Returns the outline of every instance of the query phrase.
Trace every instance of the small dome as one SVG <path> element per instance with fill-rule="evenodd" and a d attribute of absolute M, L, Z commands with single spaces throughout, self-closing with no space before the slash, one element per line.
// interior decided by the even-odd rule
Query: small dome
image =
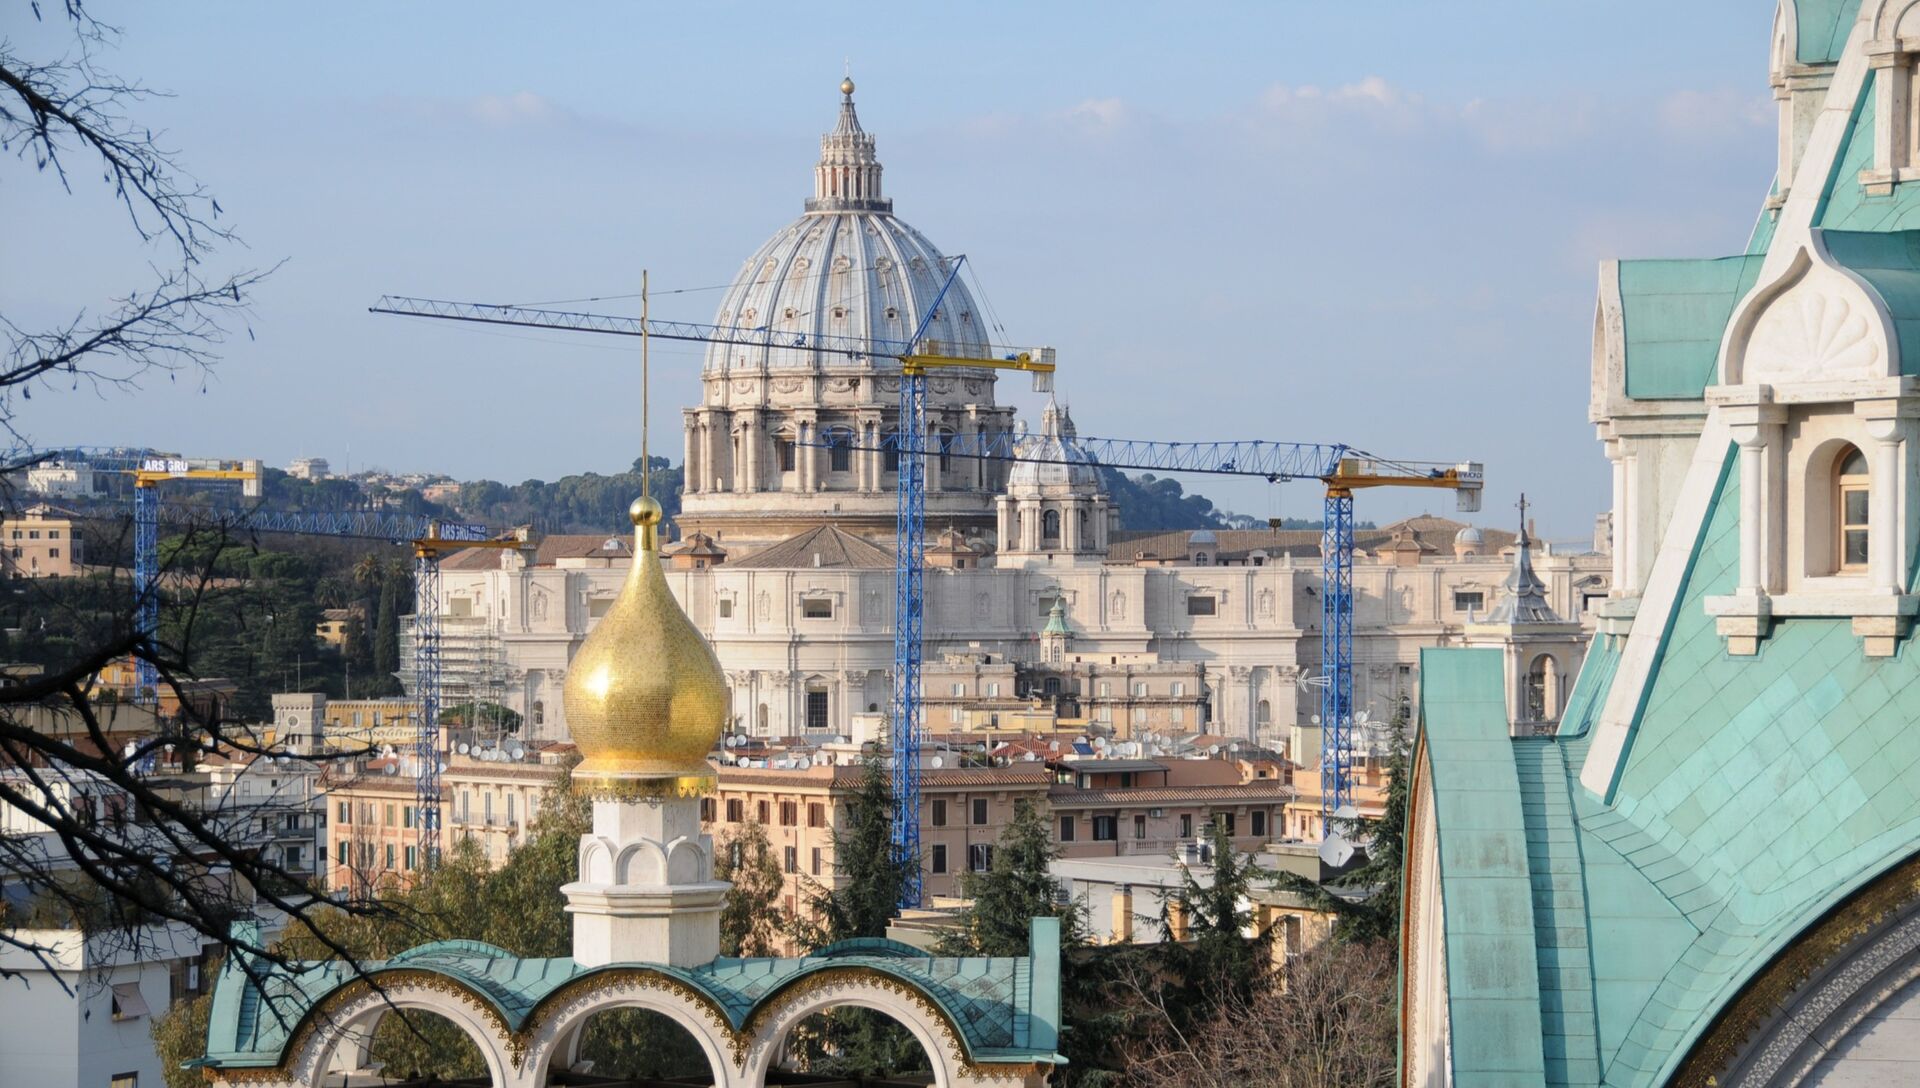
<path fill-rule="evenodd" d="M 1472 526 L 1467 526 L 1456 533 L 1454 540 L 1456 545 L 1466 545 L 1479 546 L 1484 544 L 1484 534 L 1480 528 Z"/>
<path fill-rule="evenodd" d="M 1069 414 L 1051 398 L 1042 413 L 1042 425 L 1039 435 L 1021 442 L 1017 460 L 1007 475 L 1007 489 L 1010 494 L 1026 489 L 1071 487 L 1077 489 L 1098 490 L 1100 484 L 1098 472 L 1091 459 L 1075 443 L 1076 431 Z"/>
<path fill-rule="evenodd" d="M 1203 529 L 1189 533 L 1189 545 L 1205 545 L 1212 546 L 1217 544 L 1217 536 L 1215 532 L 1209 529 Z"/>
<path fill-rule="evenodd" d="M 706 757 L 727 724 L 727 688 L 716 655 L 675 601 L 661 571 L 657 527 L 663 513 L 657 501 L 637 499 L 629 511 L 637 535 L 635 560 L 620 594 L 572 659 L 564 686 L 565 709 L 572 736 L 584 758 L 573 774 L 589 791 L 615 796 L 695 796 L 711 789 L 716 777 Z"/>

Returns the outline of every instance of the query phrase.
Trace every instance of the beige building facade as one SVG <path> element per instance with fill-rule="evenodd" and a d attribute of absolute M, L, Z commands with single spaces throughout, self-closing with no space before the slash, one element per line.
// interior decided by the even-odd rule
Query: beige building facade
<path fill-rule="evenodd" d="M 0 517 L 0 578 L 17 579 L 72 577 L 83 569 L 82 540 L 74 533 L 74 522 L 46 504 L 35 504 L 20 512 Z"/>

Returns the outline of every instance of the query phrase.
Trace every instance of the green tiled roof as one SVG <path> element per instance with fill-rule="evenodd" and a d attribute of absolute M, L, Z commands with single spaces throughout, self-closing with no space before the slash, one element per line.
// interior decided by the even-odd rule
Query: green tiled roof
<path fill-rule="evenodd" d="M 1920 373 L 1920 229 L 1891 232 L 1862 232 L 1827 229 L 1820 233 L 1828 252 L 1835 260 L 1864 279 L 1885 304 L 1893 319 L 1904 373 Z"/>
<path fill-rule="evenodd" d="M 1619 261 L 1619 292 L 1622 306 L 1627 396 L 1639 399 L 1699 399 L 1715 378 L 1720 341 L 1734 308 L 1757 279 L 1765 254 L 1760 253 L 1715 259 Z"/>
<path fill-rule="evenodd" d="M 1848 894 L 1920 849 L 1920 729 L 1920 656 L 1907 641 L 1893 658 L 1866 658 L 1846 619 L 1781 618 L 1756 656 L 1730 657 L 1703 600 L 1732 591 L 1737 576 L 1739 484 L 1730 449 L 1627 751 L 1611 805 L 1579 786 L 1593 719 L 1619 664 L 1616 653 L 1596 644 L 1574 685 L 1560 737 L 1506 741 L 1502 760 L 1484 740 L 1504 728 L 1501 674 L 1491 661 L 1473 679 L 1480 697 L 1464 692 L 1465 672 L 1441 667 L 1474 651 L 1427 651 L 1422 676 L 1444 682 L 1421 706 L 1429 746 L 1456 762 L 1434 764 L 1433 784 L 1442 855 L 1443 896 L 1455 894 L 1447 819 L 1460 804 L 1481 818 L 1506 808 L 1485 793 L 1493 788 L 1517 803 L 1523 826 L 1531 947 L 1501 969 L 1508 974 L 1522 964 L 1535 967 L 1543 1083 L 1559 1085 L 1651 1086 L 1664 1083 L 1714 1017 L 1797 933 Z M 1478 705 L 1486 717 L 1463 752 L 1464 708 Z M 1471 1034 L 1463 1051 L 1455 999 L 1456 1062 L 1485 1043 Z M 1453 976 L 1456 914 L 1447 902 L 1450 986 Z M 1478 879 L 1483 867 L 1468 859 L 1463 875 Z"/>
<path fill-rule="evenodd" d="M 1451 1056 L 1456 1083 L 1479 1085 L 1539 1085 L 1546 1069 L 1540 1029 L 1541 993 L 1536 958 L 1525 825 L 1508 735 L 1501 652 L 1493 649 L 1425 649 L 1421 655 L 1421 727 L 1434 798 L 1445 921 Z"/>
<path fill-rule="evenodd" d="M 1859 0 L 1793 0 L 1798 32 L 1796 58 L 1800 64 L 1831 64 L 1837 62 L 1858 14 Z"/>
<path fill-rule="evenodd" d="M 1881 232 L 1920 229 L 1920 187 L 1909 182 L 1894 186 L 1890 195 L 1869 195 L 1859 181 L 1860 174 L 1874 165 L 1875 89 L 1876 74 L 1870 73 L 1864 82 L 1850 122 L 1813 219 L 1813 225 L 1830 230 Z"/>
<path fill-rule="evenodd" d="M 596 973 L 640 968 L 661 973 L 688 984 L 723 1009 L 732 1028 L 739 1029 L 758 1005 L 795 981 L 823 969 L 862 966 L 907 983 L 931 999 L 960 1030 L 970 1060 L 978 1062 L 1059 1062 L 1059 920 L 1036 918 L 1032 922 L 1031 957 L 933 957 L 896 941 L 878 940 L 841 942 L 806 958 L 724 959 L 691 970 L 653 964 L 617 964 L 585 970 L 568 958 L 523 959 L 481 942 L 445 941 L 424 945 L 384 962 L 364 965 L 369 977 L 400 970 L 425 970 L 441 975 L 471 990 L 498 1011 L 511 1030 L 520 1030 L 536 1007 L 567 984 Z M 355 977 L 348 965 L 335 961 L 295 964 L 289 969 L 251 961 L 265 979 L 253 979 L 238 956 L 229 958 L 215 985 L 205 1064 L 224 1067 L 276 1066 L 295 1028 L 312 1009 Z"/>

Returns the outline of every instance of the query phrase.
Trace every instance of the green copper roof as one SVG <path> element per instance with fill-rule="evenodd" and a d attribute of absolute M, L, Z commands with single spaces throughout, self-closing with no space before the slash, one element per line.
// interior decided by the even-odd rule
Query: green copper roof
<path fill-rule="evenodd" d="M 1421 723 L 1428 769 L 1433 785 L 1446 932 L 1446 956 L 1454 1081 L 1474 1085 L 1540 1085 L 1546 1068 L 1539 1021 L 1542 1004 L 1533 928 L 1528 858 L 1521 799 L 1508 736 L 1501 653 L 1491 649 L 1423 650 L 1421 656 Z"/>
<path fill-rule="evenodd" d="M 1890 195 L 1869 195 L 1859 181 L 1861 173 L 1874 166 L 1875 86 L 1877 75 L 1870 73 L 1864 83 L 1813 219 L 1814 226 L 1828 229 L 1881 232 L 1920 228 L 1920 187 L 1909 183 L 1894 186 Z"/>
<path fill-rule="evenodd" d="M 657 972 L 686 983 L 722 1008 L 732 1028 L 738 1029 L 761 1003 L 804 976 L 831 968 L 858 966 L 891 976 L 930 998 L 960 1031 L 972 1062 L 1059 1062 L 1059 920 L 1038 917 L 1032 921 L 1031 957 L 932 957 L 910 946 L 887 940 L 843 941 L 804 958 L 720 959 L 692 970 L 653 964 L 618 964 L 583 970 L 570 959 L 523 959 L 481 942 L 447 941 L 426 944 L 382 963 L 364 964 L 370 978 L 401 970 L 427 970 L 467 988 L 501 1014 L 511 1030 L 519 1031 L 539 1004 L 574 982 L 598 973 L 637 969 Z M 275 1066 L 300 1021 L 337 989 L 355 980 L 350 967 L 337 961 L 296 964 L 290 970 L 253 960 L 264 979 L 252 979 L 238 957 L 230 957 L 215 984 L 205 1064 L 226 1067 Z"/>
<path fill-rule="evenodd" d="M 1796 58 L 1799 63 L 1809 65 L 1834 63 L 1838 61 L 1852 26 L 1858 17 L 1859 0 L 1792 0 L 1798 32 Z"/>
<path fill-rule="evenodd" d="M 1055 598 L 1043 630 L 1043 635 L 1072 635 L 1065 618 L 1062 598 Z"/>
<path fill-rule="evenodd" d="M 1574 686 L 1561 737 L 1506 741 L 1506 766 L 1497 766 L 1486 743 L 1474 746 L 1476 764 L 1447 775 L 1436 758 L 1433 784 L 1442 855 L 1443 896 L 1454 895 L 1448 814 L 1462 803 L 1476 813 L 1517 808 L 1522 818 L 1531 948 L 1499 968 L 1504 978 L 1521 963 L 1536 966 L 1543 1083 L 1563 1085 L 1651 1086 L 1664 1083 L 1721 1008 L 1800 931 L 1841 898 L 1920 849 L 1920 729 L 1920 656 L 1908 640 L 1893 658 L 1867 659 L 1847 620 L 1813 618 L 1780 619 L 1756 656 L 1730 657 L 1703 600 L 1732 590 L 1738 572 L 1738 474 L 1723 470 L 1625 756 L 1613 803 L 1604 803 L 1579 785 L 1595 711 L 1619 664 L 1612 650 L 1596 645 Z M 1475 737 L 1491 737 L 1503 678 L 1489 665 L 1470 678 L 1450 660 L 1477 651 L 1427 651 L 1422 674 L 1444 682 L 1421 707 L 1435 757 L 1461 732 L 1459 707 L 1482 705 L 1487 716 Z M 1456 1040 L 1456 1060 L 1484 1044 L 1471 1036 Z M 1447 902 L 1450 979 L 1457 916 Z M 1481 689 L 1477 702 L 1460 688 L 1469 679 Z M 1475 879 L 1483 867 L 1468 860 L 1463 875 Z"/>
<path fill-rule="evenodd" d="M 1760 253 L 1715 259 L 1619 261 L 1619 290 L 1622 306 L 1627 396 L 1640 399 L 1701 399 L 1705 388 L 1715 381 L 1719 343 L 1735 306 L 1756 281 L 1765 255 Z"/>

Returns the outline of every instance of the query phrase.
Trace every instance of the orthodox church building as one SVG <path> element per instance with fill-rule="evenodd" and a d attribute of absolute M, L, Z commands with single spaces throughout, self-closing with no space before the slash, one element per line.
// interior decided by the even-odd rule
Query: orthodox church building
<path fill-rule="evenodd" d="M 1409 832 L 1402 990 L 1406 1085 L 1901 1085 L 1920 1081 L 1920 747 L 1920 658 L 1912 639 L 1920 540 L 1920 218 L 1920 106 L 1912 85 L 1920 50 L 1920 5 L 1908 0 L 1780 0 L 1771 37 L 1771 78 L 1780 115 L 1777 180 L 1745 250 L 1710 259 L 1609 261 L 1602 267 L 1593 345 L 1590 413 L 1614 470 L 1612 589 L 1553 736 L 1515 736 L 1509 672 L 1500 652 L 1472 647 L 1424 650 Z"/>
<path fill-rule="evenodd" d="M 729 884 L 714 878 L 714 842 L 702 832 L 700 805 L 717 783 L 707 755 L 726 729 L 726 684 L 714 653 L 675 602 L 659 562 L 659 504 L 642 497 L 632 506 L 635 556 L 613 602 L 579 652 L 563 694 L 583 761 L 572 771 L 574 788 L 592 802 L 592 824 L 579 842 L 577 880 L 561 887 L 573 925 L 572 956 L 530 959 L 475 940 L 436 941 L 378 962 L 281 963 L 241 950 L 226 959 L 214 988 L 205 1057 L 195 1061 L 212 1084 L 302 1088 L 387 1081 L 374 1055 L 375 1032 L 389 1016 L 429 1013 L 451 1022 L 476 1046 L 494 1088 L 538 1088 L 579 1083 L 582 1037 L 595 1015 L 614 1009 L 646 1009 L 688 1035 L 703 1057 L 707 1075 L 683 1080 L 723 1088 L 751 1088 L 794 1081 L 795 1037 L 821 1012 L 850 1006 L 877 1010 L 906 1029 L 918 1044 L 937 1088 L 1040 1088 L 1059 1063 L 1061 933 L 1058 919 L 1033 919 L 1026 957 L 936 957 L 888 939 L 846 940 L 793 959 L 721 957 L 720 915 Z M 258 923 L 244 923 L 235 935 L 242 947 L 262 950 Z"/>
<path fill-rule="evenodd" d="M 846 81 L 834 130 L 824 136 L 804 212 L 748 258 L 715 314 L 720 326 L 769 324 L 783 333 L 774 346 L 713 345 L 707 354 L 698 404 L 684 411 L 687 475 L 677 543 L 666 549 L 668 584 L 718 654 L 729 686 L 729 729 L 757 735 L 822 737 L 853 732 L 889 704 L 898 458 L 884 450 L 897 425 L 898 362 L 837 351 L 837 336 L 903 342 L 931 313 L 930 337 L 968 351 L 985 350 L 986 323 L 960 281 L 934 306 L 948 267 L 938 248 L 893 213 L 873 136 L 863 129 Z M 1201 531 L 1127 536 L 1100 473 L 1078 449 L 1076 423 L 1065 405 L 1049 401 L 1031 426 L 997 401 L 994 371 L 958 370 L 930 377 L 930 420 L 942 435 L 983 437 L 1023 433 L 1037 457 L 1013 462 L 929 455 L 925 700 L 932 732 L 991 726 L 1001 712 L 1031 712 L 1036 698 L 1077 729 L 1116 734 L 1205 732 L 1253 741 L 1315 763 L 1321 569 L 1318 531 Z M 618 537 L 551 537 L 522 551 L 474 550 L 443 561 L 439 607 L 450 685 L 466 660 L 493 662 L 498 700 L 523 714 L 531 737 L 566 740 L 569 727 L 559 695 L 577 651 L 617 594 L 632 558 Z M 1355 580 L 1358 707 L 1385 723 L 1410 703 L 1423 646 L 1507 643 L 1492 619 L 1515 567 L 1516 535 L 1429 516 L 1359 533 Z M 1519 546 L 1537 604 L 1557 617 L 1553 632 L 1528 627 L 1533 653 L 1514 657 L 1517 714 L 1534 730 L 1556 722 L 1590 624 L 1586 606 L 1609 592 L 1612 560 L 1590 549 L 1559 555 L 1530 542 Z"/>

